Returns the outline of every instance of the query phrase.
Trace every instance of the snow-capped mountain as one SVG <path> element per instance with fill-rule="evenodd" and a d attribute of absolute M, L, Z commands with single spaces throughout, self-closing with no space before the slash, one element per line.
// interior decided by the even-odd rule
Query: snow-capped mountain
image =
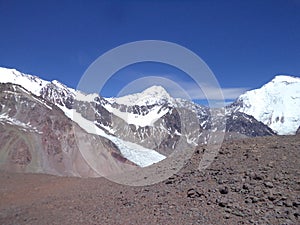
<path fill-rule="evenodd" d="M 280 135 L 288 135 L 295 134 L 300 124 L 300 78 L 290 76 L 278 75 L 268 83 L 262 86 L 261 88 L 249 91 L 239 97 L 230 107 L 237 111 L 251 115 L 257 120 L 262 122 L 271 128 Z"/>
<path fill-rule="evenodd" d="M 175 148 L 176 142 L 180 136 L 182 137 L 181 119 L 178 113 L 179 109 L 188 115 L 195 114 L 199 123 L 198 128 L 201 130 L 207 130 L 212 129 L 211 113 L 211 109 L 191 102 L 183 99 L 173 99 L 162 86 L 154 86 L 147 89 L 142 92 L 118 98 L 103 98 L 97 94 L 85 94 L 68 87 L 55 80 L 51 82 L 43 80 L 35 76 L 25 74 L 13 69 L 0 68 L 0 83 L 11 83 L 18 84 L 34 94 L 56 105 L 62 109 L 68 117 L 72 118 L 74 112 L 77 112 L 84 118 L 94 122 L 97 127 L 112 135 L 116 135 L 120 138 L 140 144 L 144 146 L 158 150 L 164 146 Z M 248 128 L 243 127 L 251 121 L 246 115 L 238 114 L 231 112 L 226 114 L 226 118 L 231 121 L 231 125 L 227 125 L 227 131 L 241 133 L 252 136 L 263 135 L 271 135 L 267 128 L 264 133 L 258 133 L 248 124 Z M 198 137 L 192 137 L 190 133 L 184 135 L 191 142 L 198 144 Z M 194 122 L 189 120 L 189 116 L 184 119 L 187 126 Z M 74 109 L 71 116 L 70 109 Z M 164 141 L 168 139 L 167 143 Z"/>
<path fill-rule="evenodd" d="M 51 143 L 51 146 L 56 146 L 54 150 L 46 148 L 29 150 L 31 145 L 26 145 L 30 155 L 36 155 L 38 151 L 44 151 L 48 154 L 42 154 L 42 161 L 46 166 L 38 167 L 42 171 L 57 171 L 50 166 L 56 167 L 60 161 L 65 162 L 59 171 L 67 170 L 70 175 L 74 166 L 71 162 L 75 159 L 81 162 L 80 167 L 73 171 L 76 175 L 91 174 L 96 176 L 102 173 L 106 164 L 98 165 L 97 157 L 101 154 L 101 159 L 110 158 L 117 160 L 106 173 L 131 165 L 145 167 L 162 160 L 177 149 L 183 150 L 201 144 L 207 143 L 214 134 L 219 134 L 226 130 L 228 133 L 227 138 L 236 137 L 275 135 L 271 129 L 251 116 L 236 110 L 213 109 L 193 103 L 187 100 L 172 98 L 163 87 L 157 86 L 150 87 L 142 92 L 118 98 L 104 98 L 96 94 L 86 94 L 68 87 L 57 81 L 45 81 L 35 76 L 25 74 L 13 69 L 0 68 L 0 87 L 3 92 L 0 96 L 0 123 L 3 135 L 9 132 L 6 128 L 9 123 L 16 130 L 22 130 L 22 132 L 32 132 L 26 143 L 33 143 L 37 140 L 42 140 L 37 143 Z M 77 149 L 74 153 L 76 157 L 69 154 L 59 153 L 71 148 L 70 145 Z M 53 150 L 57 160 L 51 161 L 46 158 Z M 69 121 L 70 125 L 52 125 L 58 121 Z M 80 130 L 78 138 L 76 132 L 70 133 L 69 127 L 74 126 L 76 130 Z M 6 160 L 9 160 L 10 155 L 13 149 L 6 149 Z M 32 159 L 28 156 L 29 165 L 41 162 Z M 81 166 L 83 159 L 92 164 Z M 93 146 L 102 146 L 100 152 Z M 70 135 L 63 135 L 67 129 Z M 54 115 L 48 112 L 56 111 Z M 17 153 L 21 157 L 25 154 Z M 36 114 L 41 110 L 41 115 Z M 38 123 L 34 118 L 39 118 Z M 91 141 L 92 145 L 86 144 Z M 0 164 L 5 161 L 1 161 L 0 153 Z M 35 113 L 31 113 L 34 108 Z"/>
<path fill-rule="evenodd" d="M 106 124 L 106 121 L 100 124 L 100 129 L 94 125 L 94 121 L 87 120 L 87 119 L 83 117 L 87 117 L 87 111 L 85 107 L 88 105 L 96 105 L 95 101 L 101 102 L 101 97 L 95 94 L 91 94 L 87 95 L 73 89 L 69 88 L 55 80 L 51 82 L 43 80 L 35 76 L 24 74 L 13 69 L 0 68 L 0 83 L 9 84 L 16 84 L 33 94 L 37 102 L 51 108 L 49 105 L 53 104 L 59 107 L 64 113 L 64 114 L 75 122 L 88 133 L 97 135 L 112 141 L 124 157 L 136 164 L 143 167 L 148 166 L 165 158 L 166 157 L 151 149 L 148 149 L 137 144 L 124 141 L 106 133 L 103 129 L 103 124 Z M 7 117 L 7 113 L 11 112 L 11 108 L 6 112 L 4 111 L 6 103 L 2 105 L 0 113 L 2 121 L 8 121 Z M 23 121 L 16 118 L 9 118 L 13 121 L 19 121 L 14 124 L 30 124 L 30 121 L 23 120 Z M 77 113 L 74 107 L 81 111 L 81 113 Z M 99 113 L 96 108 L 92 108 L 93 112 L 97 111 Z M 85 108 L 83 111 L 79 108 Z M 101 116 L 97 118 L 104 119 Z"/>

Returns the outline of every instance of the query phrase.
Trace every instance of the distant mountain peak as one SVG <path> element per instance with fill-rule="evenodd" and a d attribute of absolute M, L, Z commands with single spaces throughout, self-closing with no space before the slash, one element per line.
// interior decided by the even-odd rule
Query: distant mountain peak
<path fill-rule="evenodd" d="M 300 122 L 300 78 L 286 75 L 276 75 L 271 81 L 264 85 L 260 88 L 254 90 L 248 91 L 239 97 L 236 102 L 231 105 L 237 110 L 245 113 L 252 116 L 265 124 L 281 135 L 294 134 L 299 126 Z"/>
<path fill-rule="evenodd" d="M 159 85 L 154 85 L 144 90 L 142 93 L 149 94 L 165 95 L 166 95 L 170 96 L 169 95 L 165 88 Z"/>
<path fill-rule="evenodd" d="M 150 87 L 139 93 L 132 94 L 116 98 L 107 98 L 108 101 L 112 103 L 115 102 L 119 104 L 128 105 L 147 105 L 162 104 L 168 102 L 173 104 L 174 100 L 169 94 L 162 86 L 155 85 Z"/>
<path fill-rule="evenodd" d="M 300 77 L 293 76 L 287 75 L 276 75 L 272 80 L 271 82 L 275 83 L 276 82 L 300 82 Z"/>

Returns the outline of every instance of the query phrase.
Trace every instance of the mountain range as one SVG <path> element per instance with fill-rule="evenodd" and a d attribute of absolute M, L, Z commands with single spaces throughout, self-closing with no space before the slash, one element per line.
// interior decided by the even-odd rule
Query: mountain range
<path fill-rule="evenodd" d="M 58 81 L 46 81 L 34 76 L 22 73 L 14 69 L 0 68 L 0 169 L 8 171 L 45 173 L 59 175 L 90 177 L 104 176 L 121 171 L 138 167 L 146 167 L 163 160 L 177 150 L 193 148 L 199 145 L 211 143 L 229 139 L 274 135 L 292 135 L 300 131 L 300 78 L 288 76 L 277 76 L 271 81 L 258 89 L 246 92 L 233 103 L 224 108 L 214 109 L 199 105 L 191 101 L 171 97 L 162 86 L 153 86 L 139 93 L 118 98 L 105 98 L 95 94 L 86 94 L 68 87 Z"/>

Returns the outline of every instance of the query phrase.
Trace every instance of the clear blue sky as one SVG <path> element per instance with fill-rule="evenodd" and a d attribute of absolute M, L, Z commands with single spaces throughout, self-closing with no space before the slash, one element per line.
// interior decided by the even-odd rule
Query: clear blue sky
<path fill-rule="evenodd" d="M 51 80 L 56 79 L 72 87 L 76 87 L 79 80 L 89 65 L 98 57 L 107 51 L 124 43 L 141 40 L 163 40 L 173 42 L 186 47 L 198 54 L 208 65 L 216 76 L 222 88 L 241 90 L 259 87 L 271 79 L 277 74 L 288 74 L 296 76 L 300 76 L 300 0 L 255 0 L 247 1 L 236 0 L 162 1 L 91 1 L 66 1 L 0 0 L 0 66 L 14 68 L 26 73 L 38 75 L 44 79 Z M 115 95 L 126 83 L 136 79 L 140 76 L 158 73 L 158 75 L 176 73 L 176 69 L 155 64 L 150 64 L 123 69 L 128 76 L 117 74 L 107 85 L 102 94 L 106 96 Z M 177 80 L 188 81 L 179 71 Z"/>

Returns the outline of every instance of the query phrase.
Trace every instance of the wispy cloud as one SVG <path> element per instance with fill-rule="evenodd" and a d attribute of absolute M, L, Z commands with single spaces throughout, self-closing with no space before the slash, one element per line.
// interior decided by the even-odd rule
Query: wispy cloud
<path fill-rule="evenodd" d="M 225 100 L 226 99 L 235 99 L 249 89 L 247 88 L 222 88 L 207 86 L 205 87 L 205 91 L 201 89 L 198 87 L 193 87 L 193 85 L 192 84 L 190 88 L 189 86 L 186 90 L 190 97 L 194 100 L 201 100 L 205 99 L 218 100 L 222 100 L 220 99 L 220 95 L 219 93 L 221 92 Z"/>
<path fill-rule="evenodd" d="M 140 92 L 145 89 L 149 87 L 154 85 L 158 85 L 163 86 L 172 97 L 179 98 L 183 98 L 193 100 L 226 100 L 226 101 L 235 99 L 249 89 L 245 87 L 235 88 L 222 88 L 216 87 L 204 82 L 200 84 L 202 86 L 200 87 L 194 82 L 189 82 L 180 80 L 176 81 L 170 79 L 165 76 L 157 77 L 159 76 L 148 76 L 135 80 L 124 87 L 119 93 L 121 96 L 124 95 Z"/>
<path fill-rule="evenodd" d="M 212 100 L 231 100 L 235 99 L 248 90 L 250 89 L 245 87 L 235 88 L 229 88 L 215 87 L 210 85 L 206 83 L 201 84 L 201 87 L 200 87 L 194 83 L 190 82 L 181 82 L 183 81 L 176 83 L 179 84 L 175 86 L 171 83 L 165 82 L 167 83 L 161 84 L 168 90 L 169 94 L 175 97 L 182 98 L 187 98 L 187 97 L 193 100 L 203 100 L 207 99 Z M 180 89 L 178 87 L 179 85 Z"/>

